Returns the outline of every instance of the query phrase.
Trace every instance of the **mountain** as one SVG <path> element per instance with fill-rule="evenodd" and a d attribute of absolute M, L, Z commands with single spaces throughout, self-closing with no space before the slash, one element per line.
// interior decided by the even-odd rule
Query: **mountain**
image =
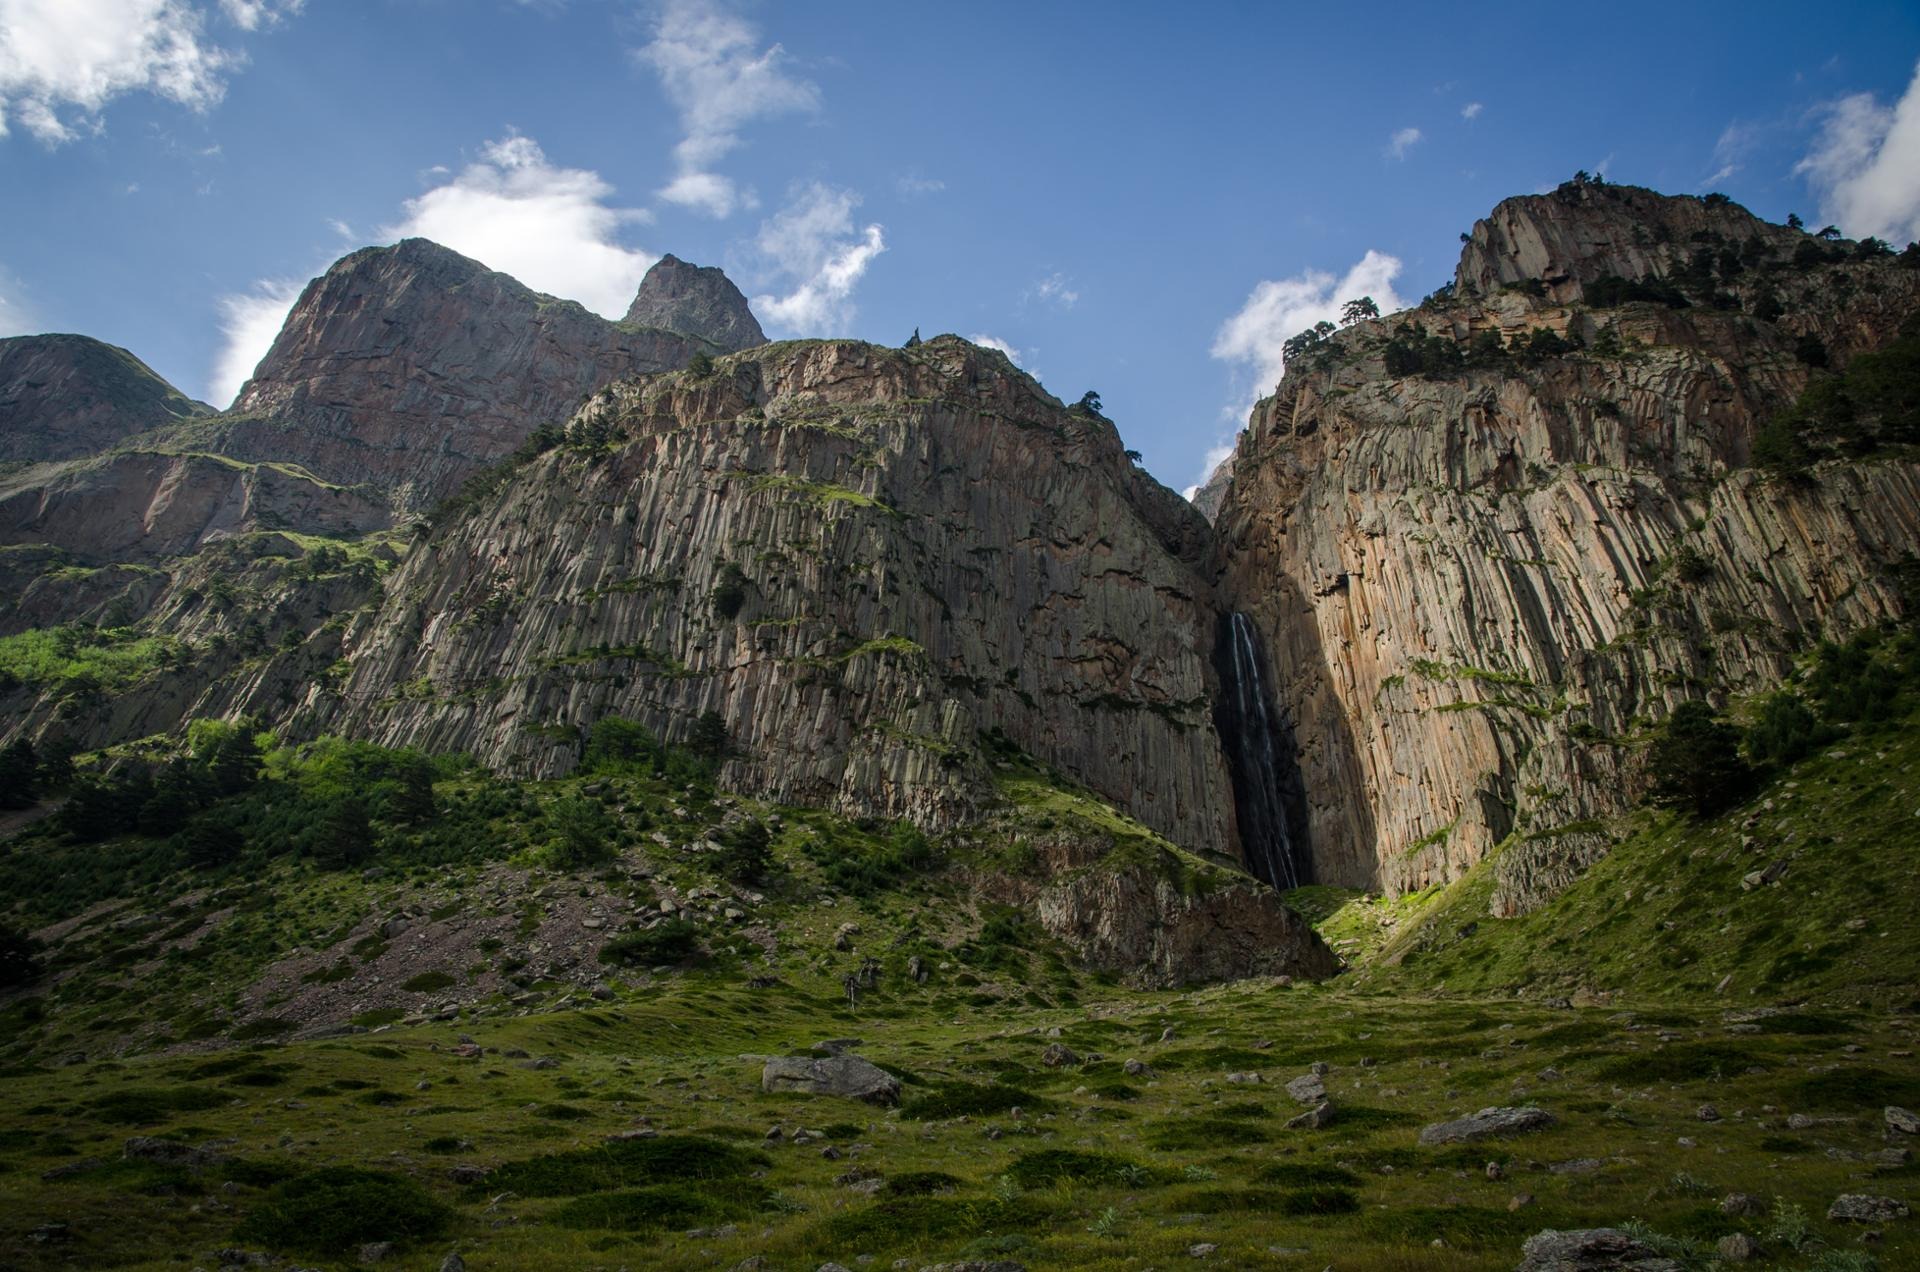
<path fill-rule="evenodd" d="M 718 267 L 697 267 L 668 254 L 650 267 L 623 321 L 629 326 L 661 329 L 699 337 L 726 352 L 735 352 L 766 343 L 766 338 L 745 297 Z"/>
<path fill-rule="evenodd" d="M 68 459 L 97 453 L 136 433 L 212 413 L 213 408 L 187 398 L 128 351 L 84 336 L 55 334 L 0 338 L 0 462 L 34 462 Z"/>
<path fill-rule="evenodd" d="M 1321 880 L 1397 893 L 1452 881 L 1510 836 L 1525 844 L 1501 859 L 1523 907 L 1539 899 L 1528 879 L 1567 879 L 1607 846 L 1594 820 L 1629 807 L 1641 792 L 1636 739 L 1683 700 L 1754 693 L 1780 681 L 1805 643 L 1884 622 L 1904 611 L 1893 569 L 1920 539 L 1920 467 L 1898 448 L 1785 476 L 1753 464 L 1757 435 L 1820 373 L 1885 344 L 1920 305 L 1920 273 L 1890 255 L 1763 224 L 1733 205 L 1633 188 L 1571 184 L 1547 195 L 1508 200 L 1474 228 L 1453 288 L 1404 313 L 1353 325 L 1296 359 L 1274 394 L 1255 407 L 1215 523 L 1224 595 L 1253 614 L 1270 645 L 1280 710 L 1297 725 L 1303 832 Z"/>
<path fill-rule="evenodd" d="M 718 347 L 694 334 L 617 325 L 572 302 L 538 294 L 504 274 L 428 241 L 411 238 L 391 247 L 363 249 L 344 258 L 307 286 L 273 344 L 225 417 L 191 431 L 195 446 L 245 460 L 294 462 L 328 482 L 376 487 L 403 513 L 424 511 L 483 468 L 507 456 L 538 427 L 561 425 L 586 396 L 618 376 L 670 369 Z"/>

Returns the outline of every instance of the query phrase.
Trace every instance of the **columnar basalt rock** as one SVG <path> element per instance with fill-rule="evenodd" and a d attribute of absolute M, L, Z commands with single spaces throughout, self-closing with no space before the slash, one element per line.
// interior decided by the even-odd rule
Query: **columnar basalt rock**
<path fill-rule="evenodd" d="M 703 711 L 719 712 L 736 749 L 722 776 L 736 790 L 947 827 L 977 815 L 992 786 L 980 735 L 997 729 L 1186 848 L 1232 850 L 1228 782 L 1211 720 L 1213 608 L 1201 577 L 1207 527 L 1187 505 L 1130 464 L 1110 422 L 1067 409 L 998 354 L 948 336 L 905 351 L 846 341 L 787 343 L 721 358 L 710 375 L 678 373 L 614 385 L 571 423 L 567 440 L 431 531 L 390 584 L 386 603 L 347 632 L 348 672 L 338 691 L 316 687 L 305 707 L 310 726 L 475 755 L 507 771 L 551 775 L 573 764 L 585 729 L 604 714 L 628 716 L 682 741 Z"/>
<path fill-rule="evenodd" d="M 1607 194 L 1508 200 L 1462 254 L 1460 295 L 1343 331 L 1255 409 L 1216 522 L 1223 604 L 1253 613 L 1265 635 L 1285 712 L 1297 722 L 1315 868 L 1321 880 L 1398 891 L 1451 880 L 1506 841 L 1495 908 L 1509 914 L 1539 903 L 1606 849 L 1592 821 L 1626 807 L 1636 795 L 1633 740 L 1683 698 L 1765 688 L 1788 670 L 1790 654 L 1813 633 L 1838 635 L 1900 612 L 1887 568 L 1920 539 L 1920 466 L 1903 460 L 1823 465 L 1804 483 L 1775 478 L 1749 466 L 1756 429 L 1808 381 L 1795 349 L 1812 336 L 1838 361 L 1887 339 L 1920 302 L 1920 274 L 1882 259 L 1794 266 L 1783 240 L 1812 241 L 1794 231 L 1762 226 L 1753 272 L 1720 281 L 1729 308 L 1635 303 L 1605 310 L 1556 298 L 1492 285 L 1552 262 L 1568 280 L 1661 270 L 1673 260 L 1663 247 L 1730 220 L 1750 229 L 1744 210 L 1608 188 Z M 1437 378 L 1388 373 L 1388 343 L 1428 336 L 1460 348 L 1490 330 L 1516 349 L 1540 329 L 1586 347 L 1533 358 L 1511 354 Z M 1747 313 L 1767 294 L 1784 303 L 1776 321 Z"/>

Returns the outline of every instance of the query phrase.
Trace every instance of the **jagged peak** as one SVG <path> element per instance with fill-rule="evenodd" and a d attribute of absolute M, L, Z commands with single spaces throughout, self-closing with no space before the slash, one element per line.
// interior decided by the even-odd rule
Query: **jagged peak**
<path fill-rule="evenodd" d="M 767 343 L 766 337 L 743 294 L 718 266 L 697 266 L 667 253 L 648 270 L 624 319 L 627 324 L 661 329 L 704 339 L 730 353 Z"/>

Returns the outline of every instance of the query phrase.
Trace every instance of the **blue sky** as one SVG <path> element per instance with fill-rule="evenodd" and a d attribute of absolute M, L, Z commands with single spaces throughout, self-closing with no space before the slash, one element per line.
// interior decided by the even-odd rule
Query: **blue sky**
<path fill-rule="evenodd" d="M 1792 212 L 1902 242 L 1920 235 L 1920 7 L 1910 3 L 1533 5 L 1524 10 L 1420 4 L 1100 4 L 550 0 L 0 0 L 0 332 L 75 330 L 128 346 L 182 388 L 224 406 L 301 283 L 351 248 L 423 232 L 536 286 L 617 316 L 649 261 L 663 252 L 728 268 L 774 336 L 846 334 L 898 344 L 914 329 L 993 338 L 1067 400 L 1092 387 L 1155 475 L 1177 488 L 1192 484 L 1278 370 L 1278 343 L 1356 292 L 1411 304 L 1450 276 L 1461 233 L 1503 196 L 1549 187 L 1581 167 L 1672 192 L 1723 191 L 1773 220 Z"/>

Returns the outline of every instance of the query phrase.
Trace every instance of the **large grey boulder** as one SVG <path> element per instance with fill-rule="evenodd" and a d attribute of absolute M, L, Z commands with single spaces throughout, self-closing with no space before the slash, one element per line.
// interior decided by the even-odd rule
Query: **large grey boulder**
<path fill-rule="evenodd" d="M 1554 1124 L 1556 1119 L 1542 1108 L 1529 1107 L 1489 1107 L 1462 1118 L 1428 1126 L 1421 1131 L 1418 1142 L 1425 1147 L 1507 1137 L 1542 1130 Z"/>
<path fill-rule="evenodd" d="M 1566 1231 L 1546 1230 L 1526 1240 L 1516 1272 L 1681 1272 L 1681 1264 L 1660 1255 L 1650 1247 L 1618 1229 L 1598 1228 Z"/>
<path fill-rule="evenodd" d="M 1909 1207 L 1896 1199 L 1863 1194 L 1845 1194 L 1837 1197 L 1830 1207 L 1827 1216 L 1829 1220 L 1839 1222 L 1878 1223 L 1908 1217 Z"/>
<path fill-rule="evenodd" d="M 1286 1089 L 1290 1097 L 1303 1105 L 1316 1106 L 1326 1101 L 1327 1095 L 1323 1078 L 1317 1074 L 1306 1074 L 1292 1079 L 1286 1083 Z"/>
<path fill-rule="evenodd" d="M 768 1093 L 790 1092 L 853 1099 L 875 1104 L 892 1105 L 899 1101 L 900 1082 L 883 1069 L 857 1056 L 842 1054 L 818 1058 L 776 1057 L 769 1059 L 763 1068 L 762 1089 Z"/>

